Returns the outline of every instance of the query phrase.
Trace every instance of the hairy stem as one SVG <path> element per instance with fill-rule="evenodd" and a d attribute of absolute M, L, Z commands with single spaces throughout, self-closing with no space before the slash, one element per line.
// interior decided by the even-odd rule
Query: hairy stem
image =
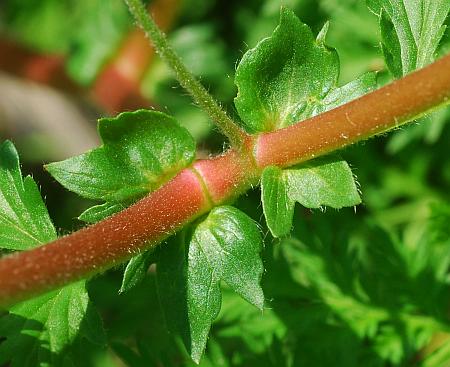
<path fill-rule="evenodd" d="M 450 102 L 450 54 L 433 64 L 353 101 L 347 104 L 281 130 L 264 134 L 260 136 L 256 145 L 255 155 L 258 166 L 263 167 L 272 165 L 285 166 L 290 166 L 343 147 L 395 128 L 410 121 L 418 118 L 436 108 Z"/>
<path fill-rule="evenodd" d="M 141 81 L 151 62 L 154 56 L 155 52 L 144 33 L 141 29 L 135 28 L 125 38 L 117 52 L 111 60 L 105 65 L 93 84 L 91 93 L 94 100 L 108 112 L 113 113 L 118 111 L 131 110 L 146 107 L 152 107 L 150 101 L 142 95 L 140 85 Z M 156 22 L 161 29 L 165 31 L 170 28 L 176 16 L 180 0 L 153 0 L 148 7 L 147 11 L 153 14 Z M 120 84 L 120 88 L 116 87 Z"/>
<path fill-rule="evenodd" d="M 28 251 L 18 253 L 2 258 L 0 268 L 0 305 L 4 306 L 21 299 L 94 274 L 111 267 L 139 253 L 144 247 L 149 248 L 161 241 L 175 230 L 210 209 L 210 202 L 204 194 L 202 184 L 195 173 L 188 169 L 181 172 L 163 187 L 120 213 L 96 224 L 59 239 L 47 245 Z"/>
<path fill-rule="evenodd" d="M 132 14 L 140 26 L 146 33 L 152 42 L 156 50 L 161 57 L 173 70 L 179 83 L 190 93 L 196 103 L 205 111 L 206 111 L 212 120 L 229 140 L 233 147 L 240 148 L 246 135 L 244 131 L 230 119 L 225 112 L 197 79 L 193 76 L 173 49 L 168 43 L 165 34 L 161 31 L 152 18 L 148 13 L 140 0 L 125 0 Z"/>
<path fill-rule="evenodd" d="M 287 128 L 255 137 L 246 137 L 243 143 L 244 150 L 231 149 L 222 156 L 196 162 L 193 166 L 182 171 L 165 185 L 124 211 L 91 226 L 36 249 L 13 254 L 0 259 L 0 306 L 5 307 L 15 302 L 103 271 L 158 243 L 184 225 L 210 210 L 212 206 L 231 200 L 257 182 L 263 168 L 270 165 L 289 166 L 343 147 L 355 142 L 395 128 L 399 125 L 450 101 L 450 54 L 431 65 L 389 85 L 333 110 Z"/>

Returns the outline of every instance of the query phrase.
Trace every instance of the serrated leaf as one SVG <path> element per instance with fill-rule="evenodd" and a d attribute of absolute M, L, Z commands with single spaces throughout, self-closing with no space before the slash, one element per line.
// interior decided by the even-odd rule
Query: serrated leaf
<path fill-rule="evenodd" d="M 379 16 L 379 23 L 381 34 L 381 45 L 386 65 L 393 76 L 399 78 L 434 61 L 439 52 L 438 48 L 447 28 L 445 21 L 450 11 L 450 2 L 446 0 L 399 0 L 394 2 L 387 0 L 367 0 L 368 7 Z M 432 121 L 410 126 L 403 130 L 394 134 L 391 138 L 387 149 L 392 152 L 401 149 L 411 141 L 424 137 L 427 141 L 427 136 L 439 136 L 440 121 L 439 112 L 426 117 Z"/>
<path fill-rule="evenodd" d="M 66 348 L 72 344 L 76 338 L 85 338 L 94 343 L 101 345 L 105 343 L 105 338 L 100 319 L 89 302 L 89 298 L 85 288 L 85 282 L 81 281 L 57 290 L 21 303 L 12 307 L 9 315 L 5 316 L 0 324 L 0 336 L 7 338 L 0 346 L 0 365 L 12 360 L 11 367 L 57 366 L 68 360 Z"/>
<path fill-rule="evenodd" d="M 219 313 L 221 303 L 220 280 L 226 281 L 228 286 L 249 302 L 260 309 L 263 307 L 264 297 L 259 283 L 263 272 L 263 266 L 259 254 L 262 248 L 262 240 L 257 224 L 246 215 L 237 209 L 227 206 L 215 207 L 205 220 L 196 226 L 188 243 L 181 241 L 175 242 L 162 249 L 157 269 L 158 275 L 158 286 L 161 290 L 160 297 L 170 329 L 181 334 L 188 350 L 193 360 L 198 363 L 206 345 L 208 334 L 212 323 Z"/>
<path fill-rule="evenodd" d="M 339 62 L 337 54 L 334 50 L 324 45 L 324 41 L 328 25 L 326 24 L 316 40 L 308 26 L 302 23 L 291 10 L 282 8 L 280 24 L 275 30 L 272 36 L 261 41 L 255 48 L 248 51 L 241 60 L 236 72 L 235 82 L 238 88 L 238 94 L 235 100 L 235 105 L 247 131 L 254 133 L 274 130 L 285 127 L 337 106 L 371 90 L 375 84 L 375 76 L 368 74 L 359 80 L 341 88 L 336 88 L 339 74 Z"/>
<path fill-rule="evenodd" d="M 445 30 L 444 22 L 450 11 L 450 2 L 446 0 L 367 0 L 368 7 L 380 17 L 380 26 L 383 52 L 387 66 L 393 75 L 398 78 L 430 63 L 434 60 L 435 54 Z"/>
<path fill-rule="evenodd" d="M 29 176 L 22 178 L 18 155 L 13 143 L 6 141 L 0 145 L 0 248 L 12 250 L 25 250 L 36 246 L 42 243 L 49 242 L 56 238 L 56 232 L 51 221 L 46 208 L 41 198 L 39 190 L 33 179 Z"/>
<path fill-rule="evenodd" d="M 10 361 L 10 366 L 50 366 L 70 363 L 72 357 L 65 353 L 77 336 L 84 337 L 95 343 L 104 343 L 104 336 L 100 320 L 90 304 L 84 281 L 82 281 L 29 300 L 12 307 L 7 314 L 0 319 L 0 338 L 7 338 L 0 343 L 0 365 Z M 33 248 L 56 239 L 56 232 L 43 202 L 36 184 L 31 177 L 22 178 L 18 155 L 13 144 L 7 141 L 0 145 L 0 249 L 24 250 Z"/>
<path fill-rule="evenodd" d="M 195 155 L 195 142 L 187 130 L 178 125 L 174 119 L 160 112 L 143 110 L 133 112 L 125 112 L 114 118 L 105 118 L 99 120 L 98 128 L 100 136 L 104 144 L 100 147 L 79 156 L 71 158 L 61 162 L 53 163 L 46 166 L 47 170 L 64 186 L 82 196 L 92 199 L 103 200 L 107 202 L 88 209 L 80 215 L 79 219 L 89 223 L 95 223 L 125 208 L 146 194 L 155 190 L 174 176 L 177 172 L 191 163 Z M 143 273 L 141 268 L 136 274 L 137 264 L 144 265 L 143 259 L 138 257 L 129 262 L 125 271 L 121 292 L 125 291 L 139 282 Z"/>
<path fill-rule="evenodd" d="M 325 24 L 315 41 L 309 28 L 300 22 L 292 11 L 282 9 L 280 24 L 271 37 L 262 41 L 244 56 L 237 70 L 236 77 L 239 93 L 235 100 L 236 107 L 247 129 L 252 132 L 268 131 L 281 128 L 339 106 L 372 90 L 376 84 L 375 73 L 368 73 L 338 89 L 337 84 L 339 69 L 339 62 L 336 52 L 328 48 L 324 44 L 329 24 Z M 263 176 L 263 203 L 269 228 L 275 237 L 287 234 L 291 227 L 295 200 L 294 184 L 304 184 L 296 179 L 300 174 L 294 176 L 293 171 L 286 172 L 284 180 L 280 178 L 283 174 L 281 170 L 274 168 Z M 348 197 L 347 202 L 340 203 L 322 188 L 316 193 L 306 194 L 315 196 L 301 198 L 307 207 L 319 207 L 328 203 L 333 207 L 351 206 L 360 202 L 351 172 L 345 162 L 334 165 L 324 164 L 321 168 L 321 175 L 330 179 L 340 177 L 351 177 L 347 186 L 342 186 L 342 197 Z M 286 177 L 290 178 L 289 184 Z"/>
<path fill-rule="evenodd" d="M 277 167 L 268 167 L 262 172 L 261 185 L 263 209 L 267 224 L 274 237 L 279 237 L 289 234 L 292 225 L 295 201 L 308 208 L 319 208 L 323 206 L 327 206 L 338 209 L 343 207 L 356 205 L 361 202 L 351 169 L 345 161 L 332 158 L 325 158 L 312 161 L 299 166 L 284 170 Z"/>
<path fill-rule="evenodd" d="M 104 118 L 99 120 L 98 129 L 103 145 L 84 154 L 60 162 L 52 163 L 46 166 L 47 170 L 66 188 L 86 198 L 107 201 L 103 206 L 89 209 L 80 216 L 90 222 L 102 219 L 123 207 L 127 206 L 150 192 L 155 190 L 170 179 L 180 170 L 188 165 L 195 157 L 195 142 L 186 130 L 178 125 L 174 119 L 160 112 L 144 110 L 134 112 L 125 112 L 114 118 Z"/>

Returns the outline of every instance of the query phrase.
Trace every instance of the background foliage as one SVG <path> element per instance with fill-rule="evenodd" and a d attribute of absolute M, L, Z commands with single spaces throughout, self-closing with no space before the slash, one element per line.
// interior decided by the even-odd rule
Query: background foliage
<path fill-rule="evenodd" d="M 383 138 L 373 139 L 340 152 L 352 167 L 362 189 L 362 205 L 337 211 L 295 207 L 292 236 L 274 239 L 265 225 L 259 190 L 252 191 L 237 201 L 236 206 L 261 225 L 264 239 L 262 287 L 266 298 L 263 312 L 241 299 L 230 284 L 221 283 L 222 307 L 212 327 L 201 366 L 401 366 L 418 365 L 440 367 L 450 364 L 449 312 L 450 208 L 449 111 L 444 110 L 427 117 L 428 121 L 412 125 Z M 11 332 L 25 323 L 27 332 L 14 336 L 25 349 L 32 347 L 37 359 L 15 360 L 16 365 L 36 365 L 36 360 L 52 365 L 81 365 L 60 356 L 69 356 L 82 348 L 83 366 L 188 366 L 193 364 L 183 344 L 183 335 L 168 332 L 174 329 L 167 322 L 154 264 L 145 273 L 139 270 L 165 257 L 158 251 L 140 259 L 135 271 L 129 268 L 124 282 L 122 266 L 86 283 L 91 302 L 87 303 L 84 284 L 73 285 L 80 298 L 79 307 L 89 311 L 89 320 L 79 318 L 72 310 L 73 323 L 82 325 L 79 335 L 66 334 L 67 346 L 56 345 L 35 331 L 47 327 L 41 316 L 29 317 L 40 304 L 31 304 L 28 310 L 4 317 L 0 322 L 0 335 L 7 339 L 0 344 L 0 364 L 8 360 L 11 352 Z M 7 0 L 1 7 L 1 27 L 3 35 L 43 52 L 67 54 L 67 72 L 81 84 L 90 84 L 113 54 L 133 22 L 120 0 L 46 1 Z M 263 37 L 270 35 L 279 22 L 280 0 L 244 1 L 185 0 L 179 4 L 178 20 L 169 35 L 171 42 L 191 69 L 232 114 L 236 115 L 232 101 L 236 94 L 234 79 L 236 61 Z M 391 79 L 384 65 L 378 19 L 361 0 L 290 0 L 283 2 L 317 34 L 326 21 L 330 21 L 327 44 L 337 49 L 340 59 L 339 86 L 369 71 L 377 71 L 380 85 Z M 190 131 L 202 149 L 221 152 L 223 145 L 206 117 L 179 88 L 165 65 L 154 59 L 142 82 L 142 91 Z M 74 205 L 74 195 L 61 190 L 55 192 L 55 184 L 38 166 L 24 160 L 22 169 L 25 174 L 32 173 L 39 183 L 58 233 L 64 233 L 82 225 L 75 217 L 94 203 L 86 201 Z M 421 351 L 436 333 L 443 335 L 441 348 L 426 357 L 421 356 Z M 450 37 L 447 29 L 437 53 L 449 52 Z M 94 306 L 103 319 L 104 336 L 98 321 Z M 57 300 L 70 310 L 63 293 Z M 46 305 L 51 319 L 51 310 L 47 299 L 36 299 Z M 370 1 L 372 10 L 384 2 Z"/>

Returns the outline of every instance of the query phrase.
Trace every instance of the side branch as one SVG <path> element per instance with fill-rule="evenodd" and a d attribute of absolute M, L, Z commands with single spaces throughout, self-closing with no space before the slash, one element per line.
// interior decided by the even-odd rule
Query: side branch
<path fill-rule="evenodd" d="M 159 28 L 146 10 L 141 0 L 125 0 L 131 13 L 139 25 L 146 33 L 160 56 L 172 69 L 180 85 L 188 91 L 196 103 L 206 111 L 212 120 L 229 140 L 232 146 L 236 148 L 240 148 L 245 140 L 246 134 L 225 112 L 215 100 L 187 68 L 177 54 L 169 44 L 165 35 Z"/>
<path fill-rule="evenodd" d="M 130 258 L 134 255 L 157 244 L 184 225 L 210 210 L 212 206 L 231 200 L 257 182 L 262 169 L 269 165 L 289 166 L 332 151 L 396 127 L 450 101 L 450 54 L 431 65 L 402 79 L 336 109 L 284 129 L 254 137 L 248 137 L 244 140 L 243 149 L 238 152 L 232 149 L 221 156 L 196 162 L 193 167 L 183 170 L 172 180 L 131 207 L 103 221 L 38 248 L 6 256 L 0 260 L 0 307 L 6 307 L 15 302 L 101 272 Z"/>

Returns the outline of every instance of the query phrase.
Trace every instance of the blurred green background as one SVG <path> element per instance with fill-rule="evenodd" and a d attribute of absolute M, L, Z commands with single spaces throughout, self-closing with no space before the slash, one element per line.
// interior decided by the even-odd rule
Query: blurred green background
<path fill-rule="evenodd" d="M 450 112 L 444 109 L 398 131 L 350 147 L 339 153 L 351 164 L 361 188 L 363 204 L 354 209 L 315 211 L 298 209 L 295 216 L 295 230 L 291 239 L 273 240 L 264 225 L 258 189 L 239 199 L 237 205 L 261 224 L 265 237 L 264 263 L 267 269 L 263 281 L 268 302 L 263 315 L 225 288 L 222 311 L 213 328 L 201 366 L 450 366 L 450 341 L 445 334 L 449 331 L 450 189 Z M 98 144 L 95 130 L 96 118 L 121 111 L 109 111 L 92 99 L 92 86 L 117 53 L 134 24 L 123 2 L 118 0 L 3 0 L 0 5 L 0 41 L 36 55 L 57 55 L 62 57 L 65 76 L 79 89 L 76 93 L 27 80 L 20 71 L 0 67 L 0 140 L 11 139 L 17 146 L 22 159 L 24 174 L 31 173 L 39 183 L 55 225 L 62 235 L 83 225 L 75 218 L 91 204 L 62 189 L 42 168 L 42 164 L 80 153 Z M 367 71 L 378 71 L 380 85 L 389 80 L 379 45 L 378 21 L 362 1 L 352 0 L 182 0 L 169 2 L 176 14 L 168 30 L 169 40 L 189 67 L 235 118 L 233 99 L 236 94 L 233 78 L 236 66 L 243 53 L 276 28 L 281 4 L 290 8 L 317 33 L 326 21 L 330 21 L 327 44 L 337 49 L 341 62 L 340 83 L 345 83 Z M 80 366 L 180 366 L 192 364 L 178 337 L 167 332 L 157 296 L 152 266 L 144 282 L 129 293 L 118 295 L 123 269 L 118 268 L 90 281 L 90 294 L 103 319 L 108 338 L 108 347 L 87 349 L 80 355 Z M 211 125 L 206 115 L 197 108 L 173 78 L 169 69 L 156 57 L 144 70 L 138 87 L 143 96 L 156 108 L 175 116 L 197 139 L 201 156 L 224 150 L 223 140 Z M 438 331 L 443 335 L 441 348 L 426 358 L 420 352 Z M 448 30 L 439 52 L 444 55 L 450 48 Z M 0 66 L 8 65 L 9 52 L 2 52 L 0 47 Z"/>

